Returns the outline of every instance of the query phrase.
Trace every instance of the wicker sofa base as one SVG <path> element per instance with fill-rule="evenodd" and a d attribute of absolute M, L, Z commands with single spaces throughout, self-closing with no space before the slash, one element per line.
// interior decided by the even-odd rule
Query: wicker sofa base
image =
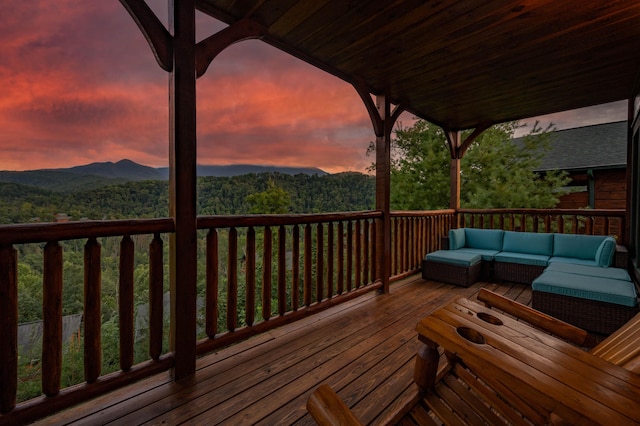
<path fill-rule="evenodd" d="M 531 285 L 533 281 L 543 272 L 546 266 L 540 266 L 503 262 L 495 262 L 494 266 L 493 277 L 496 281 L 500 282 L 504 281 L 511 282 L 522 283 Z"/>
<path fill-rule="evenodd" d="M 640 311 L 639 307 L 631 307 L 615 304 L 533 290 L 532 295 L 532 307 L 535 309 L 583 329 L 595 333 L 609 335 L 626 323 Z"/>
<path fill-rule="evenodd" d="M 480 279 L 482 272 L 482 261 L 476 264 L 468 267 L 448 264 L 439 262 L 429 261 L 423 260 L 422 265 L 422 277 L 426 280 L 431 280 L 453 284 L 461 286 L 468 287 Z"/>

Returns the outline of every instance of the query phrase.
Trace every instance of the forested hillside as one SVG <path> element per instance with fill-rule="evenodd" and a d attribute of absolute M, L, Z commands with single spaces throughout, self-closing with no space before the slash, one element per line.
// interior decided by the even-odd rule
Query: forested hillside
<path fill-rule="evenodd" d="M 373 209 L 375 202 L 375 181 L 373 177 L 357 173 L 344 173 L 332 175 L 291 175 L 275 173 L 266 173 L 226 177 L 199 177 L 197 193 L 198 215 L 247 214 L 251 207 L 247 199 L 249 195 L 265 191 L 270 180 L 289 194 L 291 201 L 289 213 L 309 213 L 364 210 Z M 53 221 L 56 213 L 66 213 L 72 220 L 87 219 L 100 220 L 134 218 L 147 218 L 166 217 L 168 213 L 168 181 L 135 181 L 87 190 L 81 190 L 65 193 L 14 183 L 0 182 L 0 223 L 4 224 Z"/>

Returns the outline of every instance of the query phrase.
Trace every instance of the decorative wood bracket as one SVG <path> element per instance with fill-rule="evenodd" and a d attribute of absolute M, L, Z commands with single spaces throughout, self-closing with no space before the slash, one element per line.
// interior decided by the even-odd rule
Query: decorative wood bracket
<path fill-rule="evenodd" d="M 200 77 L 204 75 L 210 64 L 216 56 L 226 48 L 237 42 L 250 39 L 260 39 L 265 35 L 266 29 L 250 19 L 242 19 L 232 24 L 228 27 L 220 31 L 197 43 L 196 48 L 196 77 Z"/>
<path fill-rule="evenodd" d="M 161 68 L 167 72 L 171 72 L 173 68 L 173 38 L 169 32 L 149 7 L 144 0 L 120 0 L 120 2 L 128 12 L 140 29 L 149 44 L 156 59 Z"/>
<path fill-rule="evenodd" d="M 368 112 L 373 125 L 375 135 L 378 137 L 384 136 L 385 126 L 385 121 L 386 119 L 384 110 L 381 111 L 373 100 L 369 91 L 362 80 L 359 80 L 351 83 L 362 100 Z M 393 125 L 400 115 L 405 109 L 399 105 L 396 105 L 390 115 L 389 120 L 390 120 L 388 128 L 390 132 Z"/>
<path fill-rule="evenodd" d="M 491 123 L 483 123 L 476 127 L 473 131 L 459 146 L 458 143 L 459 137 L 456 131 L 445 128 L 443 128 L 446 137 L 450 152 L 451 159 L 462 159 L 462 158 L 474 140 L 492 125 Z"/>

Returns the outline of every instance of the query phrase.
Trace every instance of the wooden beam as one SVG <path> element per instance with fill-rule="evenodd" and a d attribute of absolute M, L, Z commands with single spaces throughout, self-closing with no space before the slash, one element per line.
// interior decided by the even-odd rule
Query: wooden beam
<path fill-rule="evenodd" d="M 175 222 L 175 233 L 170 235 L 171 332 L 170 345 L 175 354 L 174 379 L 178 380 L 194 373 L 196 357 L 196 296 L 197 270 L 196 183 L 196 102 L 195 43 L 195 0 L 169 0 L 170 25 L 174 35 L 174 57 L 173 70 L 170 76 L 170 96 L 169 213 Z"/>

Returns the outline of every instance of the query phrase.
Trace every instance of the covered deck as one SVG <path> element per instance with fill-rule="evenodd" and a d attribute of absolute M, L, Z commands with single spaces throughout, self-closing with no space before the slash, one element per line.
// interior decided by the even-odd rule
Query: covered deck
<path fill-rule="evenodd" d="M 312 421 L 304 411 L 304 402 L 315 386 L 328 381 L 363 421 L 378 423 L 415 396 L 412 374 L 417 342 L 414 326 L 420 319 L 457 296 L 472 296 L 488 282 L 463 289 L 413 278 L 423 254 L 438 249 L 439 239 L 458 226 L 528 229 L 528 219 L 533 232 L 594 232 L 602 227 L 630 249 L 629 270 L 637 281 L 639 274 L 640 103 L 639 76 L 640 2 L 624 1 L 601 3 L 530 1 L 401 2 L 373 1 L 265 1 L 189 0 L 170 2 L 170 28 L 166 28 L 142 0 L 120 0 L 148 41 L 160 67 L 169 74 L 170 205 L 168 219 L 4 226 L 0 231 L 0 383 L 0 423 L 24 423 L 67 408 L 42 423 L 122 424 L 249 423 L 281 424 Z M 305 216 L 198 217 L 196 209 L 196 77 L 204 74 L 216 55 L 233 43 L 258 38 L 352 84 L 371 117 L 376 149 L 376 208 L 367 212 Z M 460 160 L 477 136 L 493 124 L 626 99 L 629 107 L 626 211 L 465 211 L 460 208 Z M 391 135 L 395 121 L 403 110 L 443 127 L 451 157 L 450 210 L 439 212 L 392 212 L 390 204 Z M 25 402 L 15 400 L 18 386 L 18 249 L 20 244 L 42 244 L 44 301 L 43 306 L 42 396 Z M 63 249 L 59 242 L 84 240 L 84 384 L 61 389 Z M 103 375 L 101 360 L 101 248 L 99 238 L 120 237 L 119 371 Z M 132 281 L 137 246 L 149 253 L 150 338 L 148 360 L 135 365 Z M 195 9 L 227 23 L 227 28 L 196 43 Z M 170 293 L 170 351 L 163 352 L 162 296 L 165 273 Z M 199 273 L 206 282 L 206 338 L 197 341 Z M 238 293 L 238 247 L 246 247 L 246 301 Z M 530 293 L 526 286 L 498 286 L 498 291 L 527 304 Z M 294 260 L 290 278 L 286 260 L 289 246 Z M 198 255 L 206 250 L 206 269 L 197 265 Z M 258 272 L 254 259 L 262 257 L 265 267 Z M 474 129 L 463 141 L 461 131 Z M 247 314 L 238 322 L 243 305 Z"/>
<path fill-rule="evenodd" d="M 415 328 L 418 321 L 438 308 L 459 297 L 474 299 L 480 288 L 487 288 L 521 303 L 530 304 L 532 290 L 527 285 L 480 282 L 468 288 L 424 280 L 418 275 L 413 275 L 391 285 L 391 292 L 383 295 L 368 294 L 297 322 L 276 329 L 198 359 L 196 372 L 193 376 L 174 383 L 168 373 L 163 373 L 122 388 L 79 406 L 43 419 L 35 424 L 48 425 L 75 424 L 265 424 L 315 424 L 305 409 L 306 399 L 322 383 L 330 384 L 365 424 L 384 424 L 395 412 L 415 400 L 419 391 L 413 381 L 414 361 L 419 342 Z"/>

